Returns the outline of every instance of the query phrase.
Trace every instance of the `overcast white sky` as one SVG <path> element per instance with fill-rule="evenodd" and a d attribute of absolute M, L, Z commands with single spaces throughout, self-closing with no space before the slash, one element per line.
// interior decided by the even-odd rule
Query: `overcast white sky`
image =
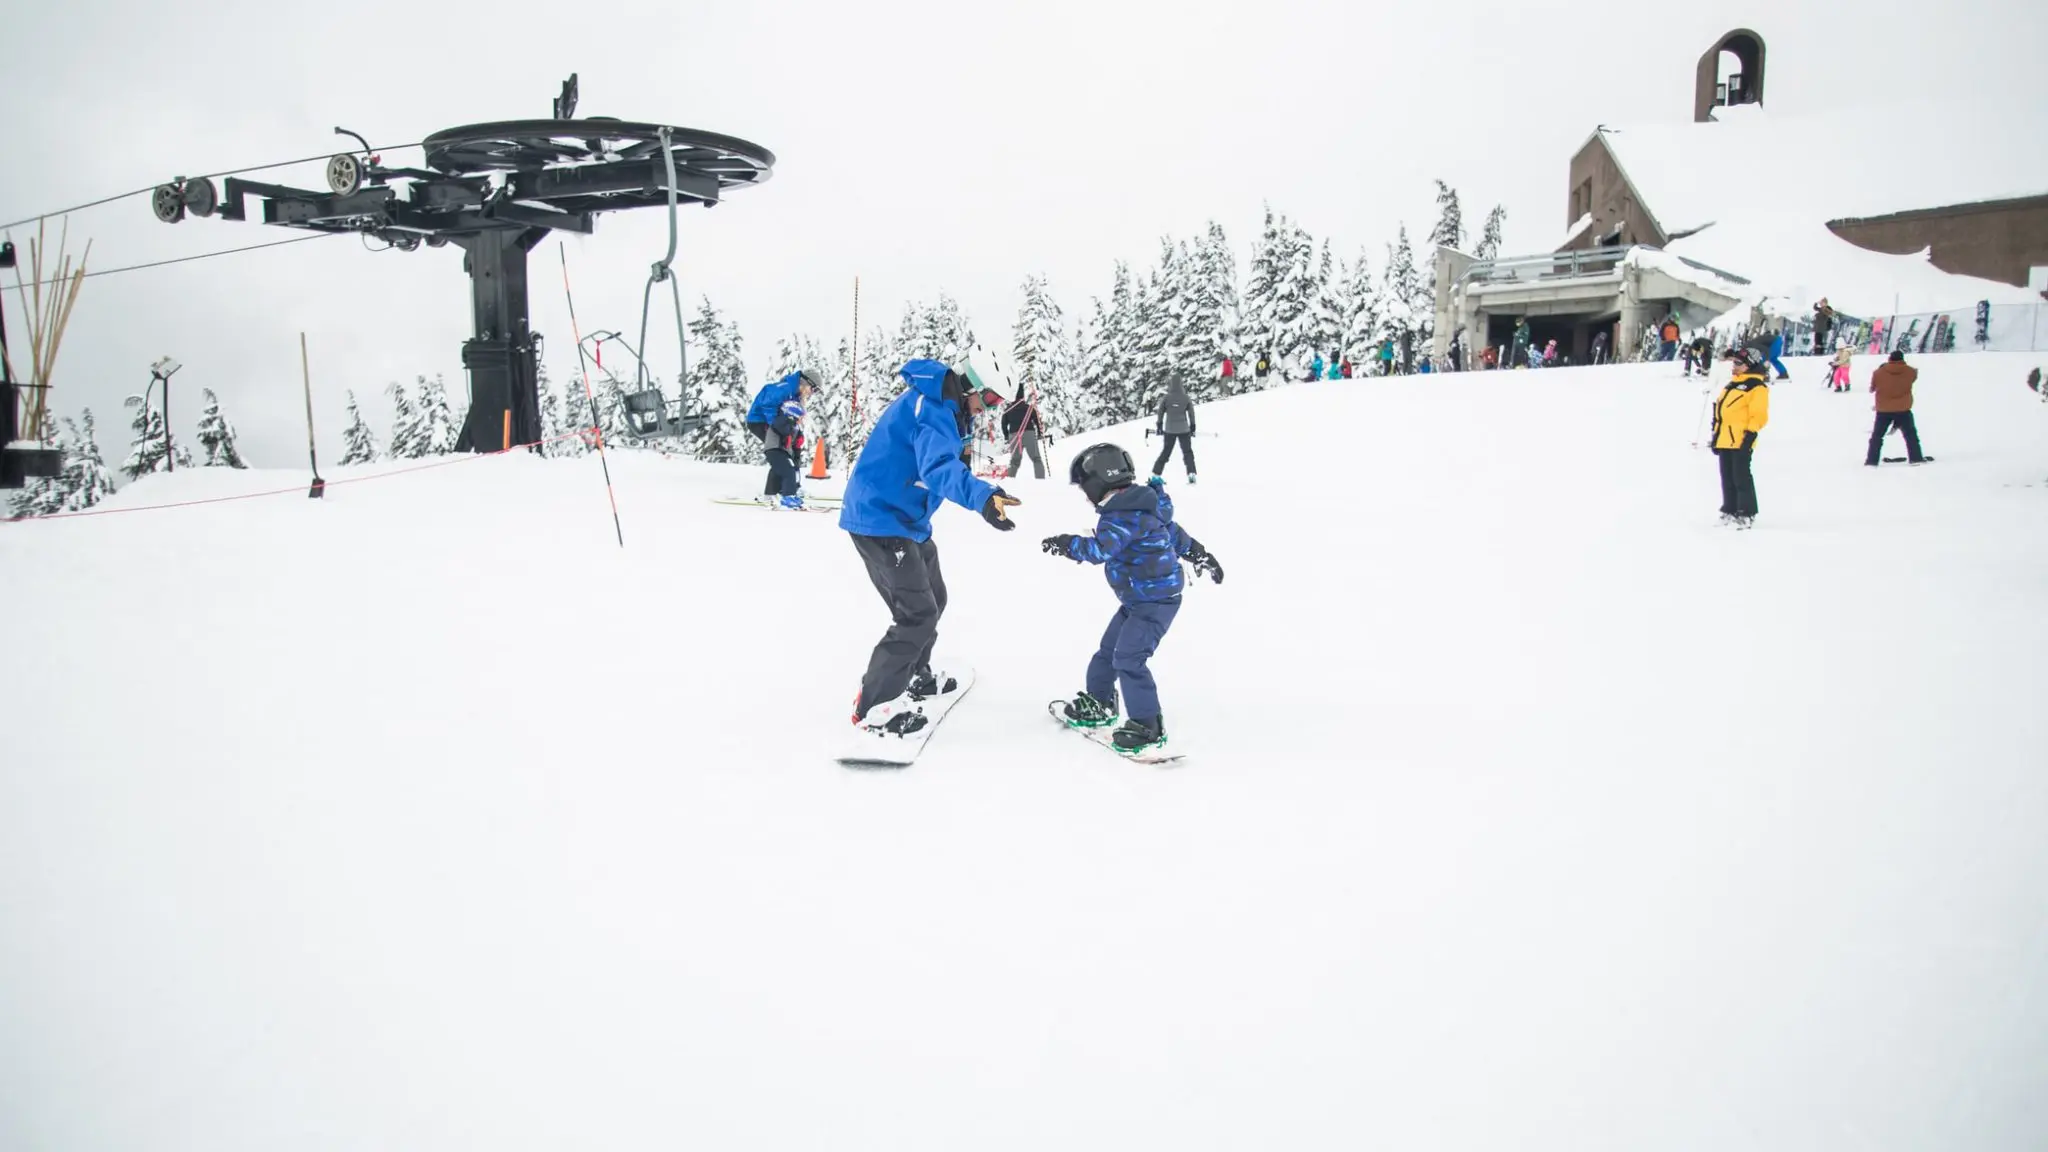
<path fill-rule="evenodd" d="M 830 344 L 849 332 L 852 280 L 862 277 L 862 323 L 893 323 L 905 300 L 953 292 L 985 335 L 1008 334 L 1026 273 L 1044 272 L 1070 315 L 1107 289 L 1114 259 L 1152 260 L 1160 234 L 1190 235 L 1213 217 L 1225 226 L 1242 262 L 1266 201 L 1350 255 L 1366 244 L 1377 260 L 1398 221 L 1427 233 L 1436 175 L 1460 189 L 1472 226 L 1495 201 L 1509 207 L 1508 249 L 1548 250 L 1566 227 L 1565 162 L 1594 125 L 1689 120 L 1693 61 L 1725 30 L 1752 26 L 1769 43 L 1768 108 L 1803 112 L 1915 95 L 1984 100 L 1987 116 L 2014 115 L 2016 146 L 2041 147 L 2039 107 L 2048 6 L 2029 0 L 1691 3 L 1634 8 L 1473 0 L 1455 4 L 1053 0 L 1025 4 L 874 0 L 862 4 L 353 2 L 342 6 L 224 0 L 203 4 L 7 0 L 0 38 L 11 47 L 0 119 L 11 158 L 0 171 L 0 220 L 15 219 L 169 178 L 344 149 L 336 124 L 387 145 L 475 121 L 545 116 L 563 78 L 581 73 L 581 113 L 674 123 L 753 139 L 780 157 L 774 178 L 710 211 L 686 213 L 679 265 L 687 294 L 707 293 L 740 324 L 756 376 L 777 334 L 802 329 Z M 384 384 L 437 370 L 465 397 L 458 349 L 471 327 L 459 249 L 373 254 L 351 237 L 88 280 L 58 365 L 58 411 L 93 406 L 111 462 L 126 452 L 121 397 L 145 385 L 149 361 L 167 352 L 184 362 L 172 415 L 188 431 L 201 385 L 221 393 L 255 463 L 286 467 L 303 458 L 297 333 L 309 334 L 323 453 L 336 450 L 343 387 L 355 388 L 382 432 Z M 645 271 L 666 241 L 661 212 L 603 216 L 594 237 L 566 237 L 583 327 L 636 330 Z M 283 231 L 203 219 L 162 226 L 141 197 L 71 216 L 74 251 L 90 236 L 101 268 L 282 238 Z M 574 366 L 554 237 L 533 260 L 532 322 L 549 337 L 553 371 Z M 1826 148 L 1911 146 L 1850 123 Z M 321 188 L 317 164 L 257 177 Z M 1757 178 L 1797 179 L 1801 160 L 1765 161 Z M 6 273 L 9 338 L 22 339 L 22 311 Z M 673 338 L 651 344 L 673 372 Z"/>

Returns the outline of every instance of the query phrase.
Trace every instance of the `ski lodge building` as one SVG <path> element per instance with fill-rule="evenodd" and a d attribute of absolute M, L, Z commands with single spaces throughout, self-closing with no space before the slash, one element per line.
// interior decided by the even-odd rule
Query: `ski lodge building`
<path fill-rule="evenodd" d="M 1550 253 L 1482 261 L 1453 249 L 1436 250 L 1436 356 L 1446 355 L 1452 335 L 1463 330 L 1467 351 L 1508 344 L 1517 320 L 1528 318 L 1536 347 L 1553 338 L 1575 364 L 1589 361 L 1594 333 L 1607 330 L 1611 347 L 1627 356 L 1648 329 L 1674 313 L 1686 331 L 1759 304 L 1772 316 L 1804 317 L 1823 295 L 1842 313 L 1862 317 L 1968 310 L 1984 299 L 1995 305 L 2040 303 L 2048 286 L 2048 151 L 2003 134 L 1981 109 L 1924 102 L 1815 116 L 1765 115 L 1766 46 L 1760 34 L 1739 28 L 1723 37 L 1697 62 L 1691 122 L 1596 128 L 1569 162 L 1565 235 Z M 1839 139 L 1882 123 L 1885 137 L 1912 142 L 1910 155 L 1868 144 L 1826 145 L 1826 161 L 1814 162 L 1815 143 Z M 1765 172 L 1803 162 L 1800 179 L 1729 180 L 1732 171 Z"/>

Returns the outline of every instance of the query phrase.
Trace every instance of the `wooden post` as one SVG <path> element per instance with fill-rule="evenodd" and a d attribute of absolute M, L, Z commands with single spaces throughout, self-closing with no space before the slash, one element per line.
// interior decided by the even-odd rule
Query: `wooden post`
<path fill-rule="evenodd" d="M 305 332 L 301 332 L 302 370 L 308 427 L 309 460 L 312 466 L 313 478 L 308 498 L 318 499 L 324 497 L 324 481 L 318 474 L 313 417 L 313 408 L 310 391 L 310 373 Z"/>

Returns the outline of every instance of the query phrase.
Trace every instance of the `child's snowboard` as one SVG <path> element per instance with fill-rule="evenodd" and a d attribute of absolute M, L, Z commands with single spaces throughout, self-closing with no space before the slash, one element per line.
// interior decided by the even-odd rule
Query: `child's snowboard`
<path fill-rule="evenodd" d="M 912 764 L 945 717 L 974 684 L 975 669 L 963 663 L 943 663 L 935 661 L 934 666 L 941 676 L 950 677 L 957 683 L 954 691 L 925 699 L 919 707 L 928 720 L 924 726 L 908 736 L 872 733 L 856 729 L 846 738 L 844 747 L 836 758 L 842 766 L 853 769 L 900 769 Z"/>
<path fill-rule="evenodd" d="M 1172 764 L 1183 759 L 1183 754 L 1166 747 L 1159 747 L 1137 752 L 1127 752 L 1115 746 L 1111 737 L 1115 730 L 1113 725 L 1095 728 L 1075 727 L 1066 721 L 1063 711 L 1069 700 L 1053 700 L 1048 705 L 1048 715 L 1063 728 L 1076 733 L 1089 741 L 1110 751 L 1122 759 L 1154 765 Z"/>

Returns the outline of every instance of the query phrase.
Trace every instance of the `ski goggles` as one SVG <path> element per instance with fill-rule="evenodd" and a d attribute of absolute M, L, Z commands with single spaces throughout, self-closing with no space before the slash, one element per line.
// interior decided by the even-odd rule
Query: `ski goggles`
<path fill-rule="evenodd" d="M 979 391 L 981 400 L 985 408 L 1000 408 L 1004 402 L 1002 396 L 993 389 L 984 388 Z"/>

